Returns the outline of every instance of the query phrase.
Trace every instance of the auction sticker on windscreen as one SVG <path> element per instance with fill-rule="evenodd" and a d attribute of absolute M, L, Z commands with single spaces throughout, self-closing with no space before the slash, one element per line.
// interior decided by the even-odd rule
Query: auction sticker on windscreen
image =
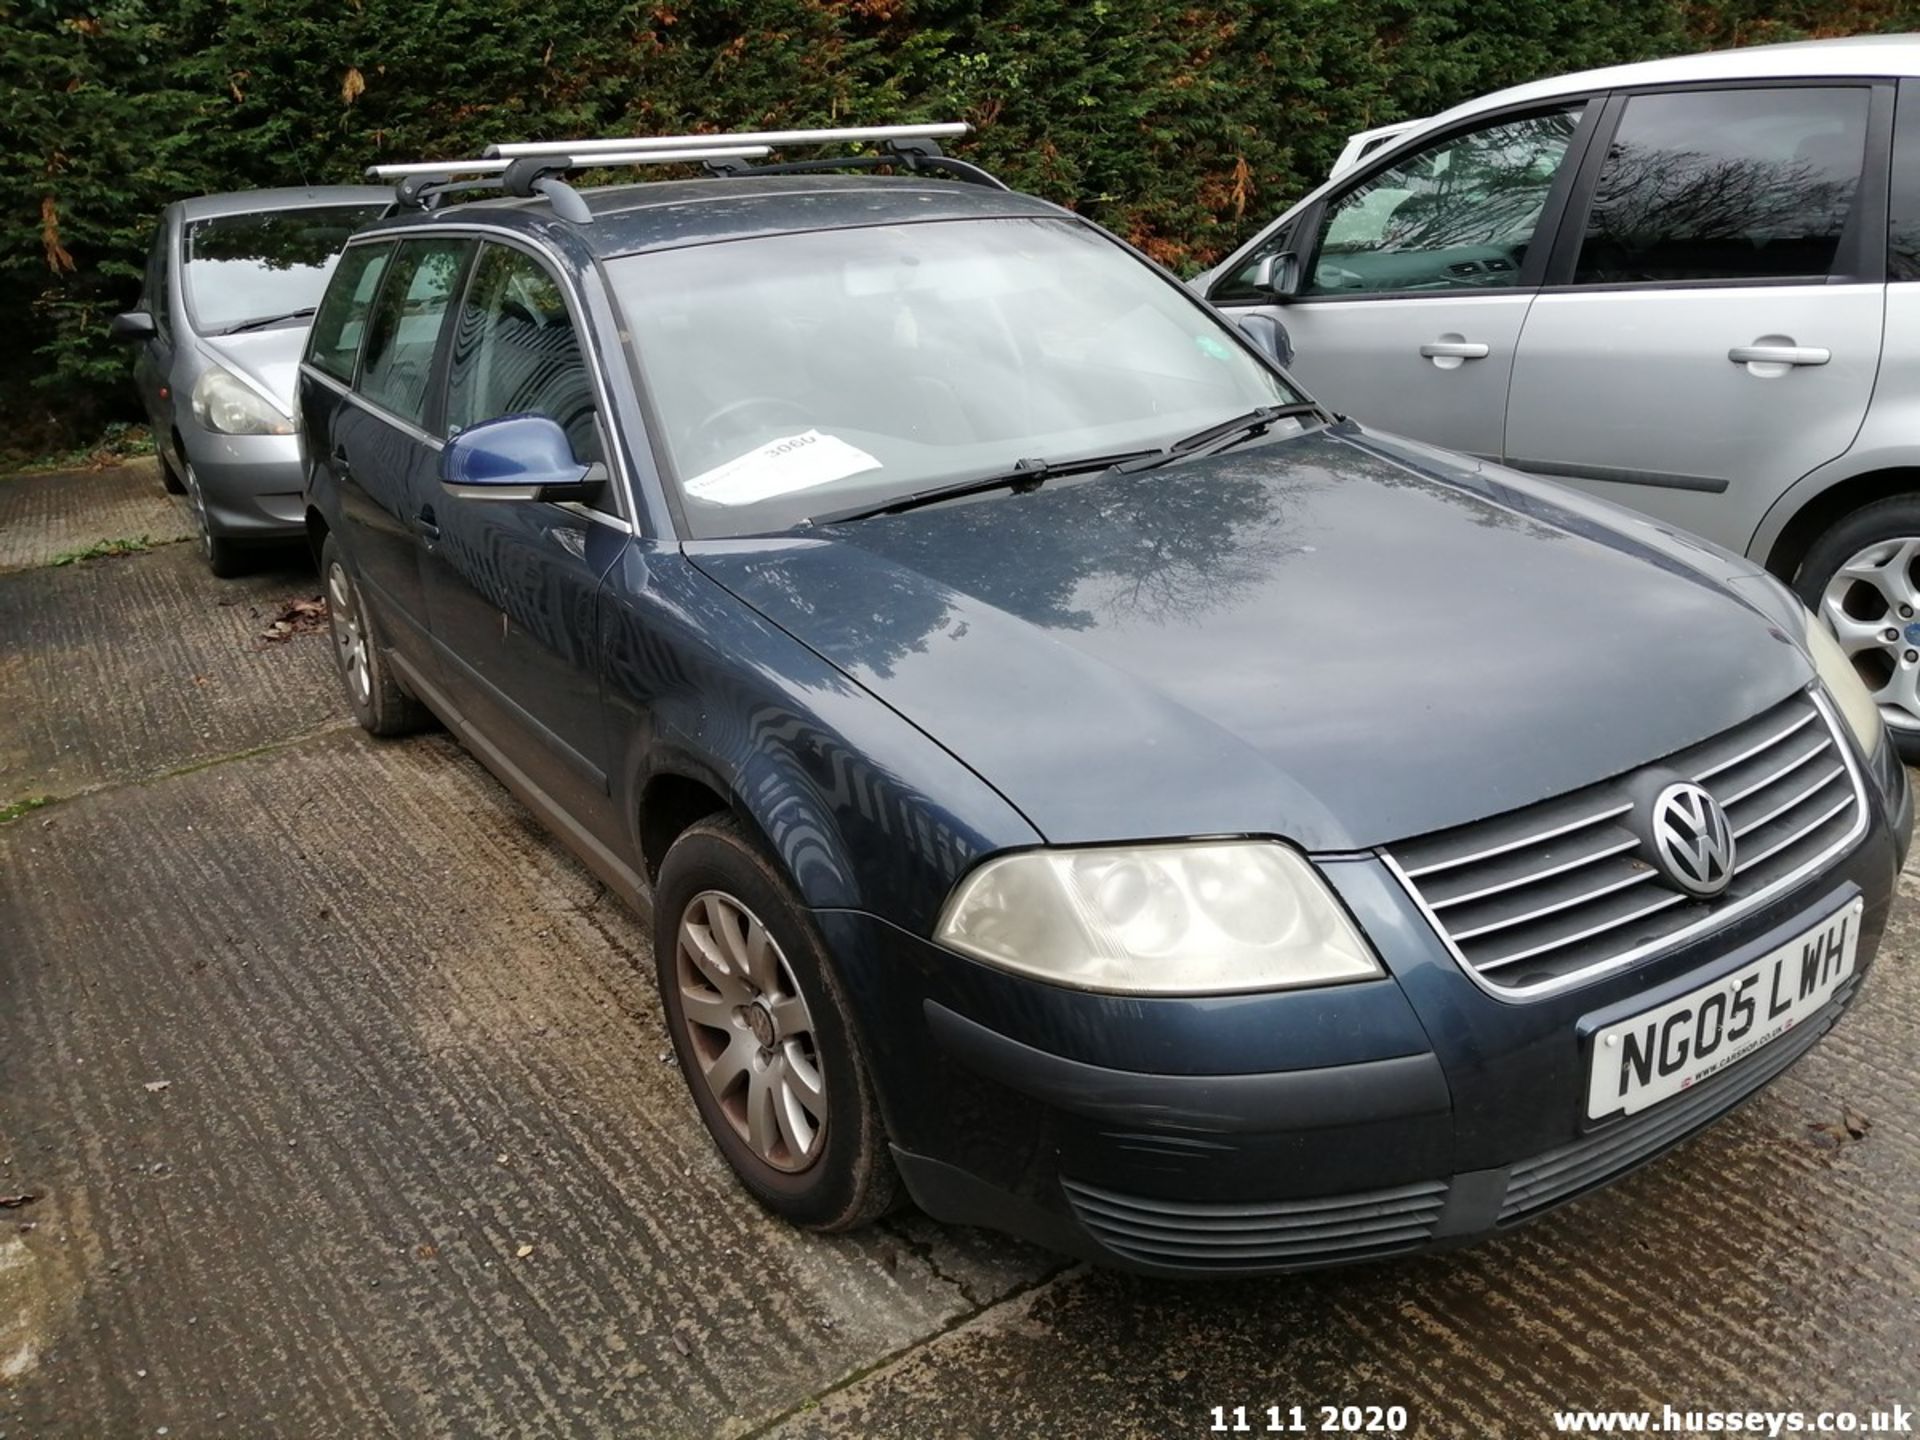
<path fill-rule="evenodd" d="M 733 506 L 746 505 L 809 489 L 881 467 L 879 459 L 835 436 L 813 429 L 778 438 L 689 479 L 684 486 L 691 497 L 710 503 Z"/>
<path fill-rule="evenodd" d="M 1735 971 L 1674 1000 L 1597 1031 L 1593 1038 L 1587 1118 L 1639 1112 L 1687 1089 L 1752 1054 L 1819 1012 L 1855 970 L 1862 902 L 1855 900 L 1792 940 Z"/>

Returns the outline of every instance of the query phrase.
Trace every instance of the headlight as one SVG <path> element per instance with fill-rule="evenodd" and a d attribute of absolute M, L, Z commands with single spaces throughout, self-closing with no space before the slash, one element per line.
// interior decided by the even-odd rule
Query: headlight
<path fill-rule="evenodd" d="M 1379 976 L 1382 967 L 1312 866 L 1293 850 L 1274 842 L 1222 841 L 1165 845 L 1030 851 L 988 861 L 963 880 L 946 906 L 934 937 L 942 944 L 995 965 L 1054 982 L 1097 991 L 1134 994 L 1215 994 L 1332 984 Z"/>
<path fill-rule="evenodd" d="M 191 397 L 192 413 L 202 426 L 215 432 L 234 435 L 293 434 L 292 420 L 225 369 L 209 368 L 196 380 Z"/>
<path fill-rule="evenodd" d="M 1871 757 L 1884 740 L 1884 727 L 1878 706 L 1846 654 L 1821 620 L 1811 612 L 1803 610 L 1805 647 L 1823 685 L 1837 706 L 1864 752 Z"/>

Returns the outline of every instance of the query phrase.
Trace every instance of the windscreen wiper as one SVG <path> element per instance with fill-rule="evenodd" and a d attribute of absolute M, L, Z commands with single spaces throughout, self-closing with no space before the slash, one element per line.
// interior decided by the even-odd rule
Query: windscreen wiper
<path fill-rule="evenodd" d="M 1162 449 L 1151 452 L 1116 467 L 1123 473 L 1136 473 L 1173 462 L 1215 452 L 1263 434 L 1275 423 L 1283 419 L 1310 416 L 1326 420 L 1328 414 L 1315 402 L 1296 402 L 1287 404 L 1263 406 L 1195 432 Z"/>
<path fill-rule="evenodd" d="M 228 335 L 256 330 L 293 320 L 310 317 L 316 313 L 316 307 L 311 306 L 279 314 L 270 315 L 247 320 L 224 328 L 218 333 Z"/>
<path fill-rule="evenodd" d="M 1161 455 L 1159 448 L 1055 461 L 1038 458 L 1019 459 L 1009 470 L 965 479 L 882 501 L 868 503 L 807 517 L 802 523 L 812 528 L 902 512 L 964 496 L 1002 488 L 1020 492 L 1036 488 L 1047 479 L 1118 468 L 1129 462 Z"/>

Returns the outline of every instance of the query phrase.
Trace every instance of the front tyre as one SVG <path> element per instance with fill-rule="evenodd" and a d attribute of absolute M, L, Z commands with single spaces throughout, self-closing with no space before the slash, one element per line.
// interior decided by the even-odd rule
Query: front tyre
<path fill-rule="evenodd" d="M 185 466 L 184 488 L 194 520 L 203 558 L 212 574 L 218 578 L 233 578 L 245 572 L 248 558 L 244 548 L 237 542 L 215 532 L 202 488 L 190 460 Z"/>
<path fill-rule="evenodd" d="M 1877 703 L 1903 761 L 1920 764 L 1920 495 L 1899 495 L 1860 508 L 1831 526 L 1808 550 L 1794 588 L 1804 603 L 1828 625 Z"/>
<path fill-rule="evenodd" d="M 826 1233 L 852 1229 L 883 1214 L 894 1202 L 898 1184 L 864 1059 L 854 1037 L 851 1015 L 816 930 L 782 875 L 738 822 L 722 815 L 697 822 L 674 843 L 661 868 L 655 899 L 654 938 L 656 965 L 666 1019 L 680 1065 L 703 1121 L 738 1178 L 768 1209 L 797 1225 Z"/>
<path fill-rule="evenodd" d="M 328 536 L 322 545 L 321 564 L 334 657 L 357 723 L 376 736 L 398 736 L 421 728 L 430 718 L 424 706 L 401 688 L 388 659 L 377 644 L 372 621 L 360 589 L 333 536 Z"/>

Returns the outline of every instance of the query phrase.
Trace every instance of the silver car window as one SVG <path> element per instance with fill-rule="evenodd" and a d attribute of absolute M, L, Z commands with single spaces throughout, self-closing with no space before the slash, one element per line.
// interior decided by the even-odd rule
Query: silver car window
<path fill-rule="evenodd" d="M 1870 92 L 1863 85 L 1737 89 L 1638 95 L 1628 101 L 1593 196 L 1575 276 L 1577 284 L 1646 284 L 1826 276 L 1831 271 L 1859 184 L 1865 150 Z"/>
<path fill-rule="evenodd" d="M 1506 121 L 1445 138 L 1377 172 L 1328 204 L 1305 293 L 1317 295 L 1500 288 L 1518 285 L 1523 261 L 1581 118 L 1582 105 Z"/>

